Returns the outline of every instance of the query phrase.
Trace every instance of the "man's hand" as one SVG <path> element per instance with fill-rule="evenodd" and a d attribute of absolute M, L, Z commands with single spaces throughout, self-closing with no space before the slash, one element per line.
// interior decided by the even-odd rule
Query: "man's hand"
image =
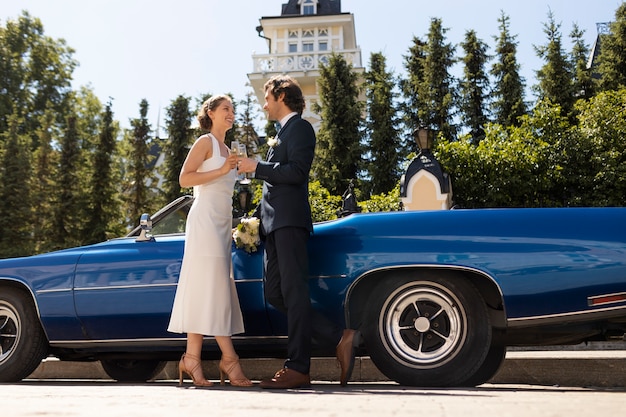
<path fill-rule="evenodd" d="M 248 158 L 239 158 L 238 161 L 238 173 L 242 174 L 243 173 L 250 173 L 255 172 L 258 164 L 258 161 L 254 159 Z"/>

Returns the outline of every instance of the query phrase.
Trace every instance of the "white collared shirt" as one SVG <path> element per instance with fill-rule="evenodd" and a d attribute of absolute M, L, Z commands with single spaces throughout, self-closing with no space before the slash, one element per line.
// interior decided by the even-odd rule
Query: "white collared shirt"
<path fill-rule="evenodd" d="M 291 112 L 280 120 L 279 123 L 282 130 L 282 128 L 293 116 L 297 115 L 297 112 Z"/>

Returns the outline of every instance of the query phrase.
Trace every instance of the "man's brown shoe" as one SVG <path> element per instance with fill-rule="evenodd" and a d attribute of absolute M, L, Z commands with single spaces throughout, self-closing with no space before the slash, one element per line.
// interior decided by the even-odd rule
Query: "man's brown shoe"
<path fill-rule="evenodd" d="M 262 380 L 259 385 L 261 388 L 272 389 L 281 389 L 304 388 L 310 387 L 310 375 L 301 373 L 292 369 L 284 368 L 275 373 L 274 378 Z"/>
<path fill-rule="evenodd" d="M 350 329 L 345 329 L 341 339 L 336 349 L 336 355 L 341 368 L 340 381 L 341 386 L 345 386 L 351 377 L 354 365 L 355 357 L 355 349 L 358 345 L 360 340 L 360 332 Z"/>

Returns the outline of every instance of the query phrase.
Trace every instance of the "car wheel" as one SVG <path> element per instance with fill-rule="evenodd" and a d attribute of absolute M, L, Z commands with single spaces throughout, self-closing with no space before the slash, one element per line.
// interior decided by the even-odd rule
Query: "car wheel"
<path fill-rule="evenodd" d="M 4 288 L 0 289 L 0 382 L 17 382 L 29 376 L 40 364 L 47 354 L 48 344 L 31 298 L 24 291 L 14 288 Z"/>
<path fill-rule="evenodd" d="M 111 378 L 121 382 L 143 382 L 154 379 L 163 370 L 166 365 L 165 361 L 149 360 L 113 359 L 115 360 L 101 360 L 101 364 L 104 370 Z"/>
<path fill-rule="evenodd" d="M 478 290 L 468 281 L 456 275 L 443 273 L 421 273 L 413 276 L 406 275 L 391 277 L 376 287 L 370 300 L 363 331 L 367 348 L 374 363 L 387 377 L 404 385 L 430 387 L 459 386 L 468 381 L 480 370 L 490 348 L 492 334 L 487 308 Z"/>

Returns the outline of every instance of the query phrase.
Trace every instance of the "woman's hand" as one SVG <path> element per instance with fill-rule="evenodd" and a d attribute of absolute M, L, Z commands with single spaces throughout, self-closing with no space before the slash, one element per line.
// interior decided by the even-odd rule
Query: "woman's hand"
<path fill-rule="evenodd" d="M 222 167 L 222 174 L 225 175 L 233 169 L 237 168 L 238 159 L 237 155 L 233 153 L 234 154 L 229 154 L 229 155 L 226 159 Z"/>

